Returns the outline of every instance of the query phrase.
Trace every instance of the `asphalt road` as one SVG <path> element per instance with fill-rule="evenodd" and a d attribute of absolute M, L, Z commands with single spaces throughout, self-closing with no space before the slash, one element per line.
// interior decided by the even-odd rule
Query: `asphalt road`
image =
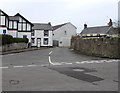
<path fill-rule="evenodd" d="M 4 55 L 2 57 L 2 67 L 0 67 L 1 70 L 2 68 L 2 90 L 5 91 L 118 91 L 118 60 L 95 57 L 94 57 L 82 55 L 77 53 L 72 50 L 65 48 L 49 48 L 51 49 L 38 50 L 26 52 Z"/>

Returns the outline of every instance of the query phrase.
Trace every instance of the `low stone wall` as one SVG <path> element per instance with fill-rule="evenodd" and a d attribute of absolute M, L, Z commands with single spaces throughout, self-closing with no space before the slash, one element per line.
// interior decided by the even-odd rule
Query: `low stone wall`
<path fill-rule="evenodd" d="M 28 44 L 26 43 L 12 43 L 14 44 L 9 44 L 2 46 L 0 46 L 0 50 L 1 52 L 14 50 L 23 49 L 28 48 Z"/>
<path fill-rule="evenodd" d="M 73 49 L 78 51 L 84 54 L 94 56 L 104 57 L 113 58 L 120 58 L 120 48 L 119 50 L 120 46 L 120 38 L 82 38 L 78 36 L 76 39 L 72 40 L 71 41 L 71 48 L 73 48 Z"/>

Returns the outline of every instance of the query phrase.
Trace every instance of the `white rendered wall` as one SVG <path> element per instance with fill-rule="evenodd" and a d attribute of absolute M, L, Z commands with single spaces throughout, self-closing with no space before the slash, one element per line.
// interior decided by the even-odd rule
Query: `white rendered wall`
<path fill-rule="evenodd" d="M 23 35 L 27 35 L 27 39 L 28 37 L 30 44 L 31 42 L 31 32 L 18 32 L 18 37 L 23 38 Z"/>
<path fill-rule="evenodd" d="M 67 24 L 53 31 L 54 37 L 53 35 L 53 40 L 58 40 L 59 42 L 59 46 L 62 47 L 70 47 L 70 43 L 72 35 L 76 35 L 76 28 L 70 23 Z M 66 30 L 66 35 L 65 33 Z M 61 42 L 63 43 L 60 43 Z"/>
<path fill-rule="evenodd" d="M 37 46 L 37 38 L 40 38 L 41 40 L 41 46 L 54 46 L 53 45 L 52 41 L 53 43 L 52 36 L 52 31 L 49 31 L 49 36 L 44 36 L 44 30 L 35 30 L 35 35 L 31 37 L 34 38 L 35 38 L 35 40 L 33 44 L 31 45 L 33 46 Z M 48 38 L 48 44 L 46 45 L 44 43 L 44 38 Z"/>
<path fill-rule="evenodd" d="M 8 34 L 14 37 L 18 37 L 18 34 L 17 30 L 8 30 Z"/>
<path fill-rule="evenodd" d="M 3 30 L 6 30 L 6 34 L 8 34 L 8 31 L 6 27 L 0 27 L 0 34 L 3 34 Z"/>

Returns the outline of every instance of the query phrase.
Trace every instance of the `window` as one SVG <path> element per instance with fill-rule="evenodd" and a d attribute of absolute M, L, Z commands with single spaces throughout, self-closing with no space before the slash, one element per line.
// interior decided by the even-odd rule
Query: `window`
<path fill-rule="evenodd" d="M 12 21 L 9 21 L 9 28 L 12 29 Z"/>
<path fill-rule="evenodd" d="M 5 25 L 5 16 L 0 16 L 1 18 L 0 17 L 1 21 L 0 19 L 0 25 Z"/>
<path fill-rule="evenodd" d="M 67 31 L 65 31 L 65 35 L 67 35 Z"/>
<path fill-rule="evenodd" d="M 48 30 L 44 30 L 44 36 L 48 36 L 49 35 L 49 31 Z"/>
<path fill-rule="evenodd" d="M 31 35 L 34 36 L 35 35 L 35 31 L 32 31 Z"/>
<path fill-rule="evenodd" d="M 43 40 L 44 44 L 44 45 L 48 45 L 48 38 L 44 38 L 44 42 Z"/>
<path fill-rule="evenodd" d="M 30 31 L 31 27 L 30 28 L 30 24 L 27 24 L 27 30 Z"/>
<path fill-rule="evenodd" d="M 23 23 L 23 29 L 25 32 L 26 28 L 26 23 Z"/>
<path fill-rule="evenodd" d="M 32 38 L 31 41 L 33 44 L 35 42 L 35 38 Z"/>
<path fill-rule="evenodd" d="M 15 20 L 13 23 L 13 29 L 17 29 L 17 22 Z"/>
<path fill-rule="evenodd" d="M 22 30 L 22 24 L 20 22 L 18 25 L 18 30 Z"/>
<path fill-rule="evenodd" d="M 23 38 L 27 38 L 27 35 L 23 35 Z"/>

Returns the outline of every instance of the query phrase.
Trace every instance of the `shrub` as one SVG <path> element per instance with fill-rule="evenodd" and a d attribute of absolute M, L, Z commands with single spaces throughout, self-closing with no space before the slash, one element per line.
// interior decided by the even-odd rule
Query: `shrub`
<path fill-rule="evenodd" d="M 2 34 L 2 45 L 9 44 L 13 43 L 13 37 L 10 35 L 6 34 Z"/>
<path fill-rule="evenodd" d="M 26 38 L 13 38 L 13 42 L 16 43 L 28 43 L 28 39 Z"/>
<path fill-rule="evenodd" d="M 2 44 L 2 45 L 11 44 L 11 43 L 28 43 L 28 39 L 27 38 L 14 38 L 11 35 L 8 35 L 8 34 L 2 34 L 0 35 L 0 46 Z M 3 39 L 1 40 L 1 39 Z M 2 41 L 2 42 L 1 41 Z"/>

